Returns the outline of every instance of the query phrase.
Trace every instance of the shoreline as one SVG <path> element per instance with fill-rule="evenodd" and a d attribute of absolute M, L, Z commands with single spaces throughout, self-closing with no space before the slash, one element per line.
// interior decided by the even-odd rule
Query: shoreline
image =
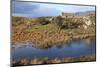
<path fill-rule="evenodd" d="M 77 58 L 75 57 L 67 57 L 60 59 L 58 58 L 50 59 L 46 57 L 41 59 L 35 58 L 30 60 L 25 58 L 17 61 L 16 60 L 12 60 L 12 64 L 15 66 L 20 65 L 29 65 L 32 64 L 32 65 L 36 64 L 34 65 L 39 64 L 53 64 L 62 63 L 66 63 L 79 62 L 83 62 L 96 61 L 96 56 L 94 55 L 88 55 L 86 56 L 81 56 Z"/>
<path fill-rule="evenodd" d="M 64 35 L 61 36 L 57 35 L 59 36 L 58 39 L 59 40 L 54 40 L 58 38 L 51 38 L 50 40 L 48 36 L 47 35 L 48 38 L 44 38 L 44 41 L 42 38 L 40 42 L 39 40 L 41 39 L 37 39 L 37 42 L 35 39 L 36 43 L 32 41 L 34 40 L 31 38 L 30 42 L 28 39 L 25 41 L 20 40 L 16 42 L 13 42 L 12 46 L 14 47 L 18 44 L 16 43 L 24 43 L 22 44 L 27 43 L 32 43 L 32 46 L 35 47 L 41 47 L 46 48 L 54 46 L 57 44 L 64 44 L 69 42 L 73 40 L 82 39 L 91 38 L 92 37 L 96 38 L 96 35 L 94 34 L 87 34 L 83 35 L 79 35 L 75 36 L 70 36 L 66 35 L 68 36 Z M 54 36 L 56 37 L 56 35 Z"/>

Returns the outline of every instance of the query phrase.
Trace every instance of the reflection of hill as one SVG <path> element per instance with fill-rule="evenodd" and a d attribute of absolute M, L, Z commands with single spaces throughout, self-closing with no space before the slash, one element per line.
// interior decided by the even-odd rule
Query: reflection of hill
<path fill-rule="evenodd" d="M 91 47 L 95 47 L 95 45 L 92 45 L 96 43 L 95 37 L 92 38 L 88 38 L 85 40 L 86 46 Z"/>

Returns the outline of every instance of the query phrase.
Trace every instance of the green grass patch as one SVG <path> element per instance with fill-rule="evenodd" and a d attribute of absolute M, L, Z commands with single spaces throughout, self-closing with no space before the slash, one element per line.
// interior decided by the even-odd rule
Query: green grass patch
<path fill-rule="evenodd" d="M 53 32 L 57 32 L 58 30 L 58 28 L 53 24 L 46 24 L 48 25 L 43 25 L 35 26 L 30 29 L 26 30 L 30 32 L 33 31 L 44 31 Z"/>

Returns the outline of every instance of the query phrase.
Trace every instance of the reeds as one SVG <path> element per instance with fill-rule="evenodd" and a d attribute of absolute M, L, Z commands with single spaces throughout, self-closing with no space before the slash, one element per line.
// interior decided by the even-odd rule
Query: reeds
<path fill-rule="evenodd" d="M 71 36 L 73 35 L 68 35 L 67 33 L 63 32 L 58 32 L 60 33 L 57 32 L 53 33 L 46 31 L 42 31 L 36 32 L 38 31 L 34 32 L 26 32 L 22 31 L 20 32 L 16 32 L 12 34 L 12 39 L 13 45 L 17 43 L 26 43 L 30 42 L 33 43 L 34 48 L 35 47 L 42 47 L 40 48 L 44 47 L 42 48 L 47 48 L 54 45 L 59 44 L 63 44 L 68 42 L 72 40 L 73 39 L 82 39 L 90 37 L 95 36 L 95 34 L 86 34 Z"/>

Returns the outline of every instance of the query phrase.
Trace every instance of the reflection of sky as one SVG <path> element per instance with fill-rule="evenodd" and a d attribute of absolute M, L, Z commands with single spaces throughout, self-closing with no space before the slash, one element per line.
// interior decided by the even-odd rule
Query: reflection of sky
<path fill-rule="evenodd" d="M 19 2 L 13 1 L 12 4 L 12 15 L 15 16 L 25 16 L 30 17 L 28 16 L 33 17 L 48 16 L 53 16 L 60 15 L 62 11 L 63 12 L 81 12 L 90 11 L 94 11 L 95 9 L 95 7 L 93 6 L 86 6 L 72 5 L 65 5 L 61 4 L 63 5 L 59 4 L 48 4 L 44 3 L 46 4 L 42 3 L 38 3 L 26 2 Z"/>

